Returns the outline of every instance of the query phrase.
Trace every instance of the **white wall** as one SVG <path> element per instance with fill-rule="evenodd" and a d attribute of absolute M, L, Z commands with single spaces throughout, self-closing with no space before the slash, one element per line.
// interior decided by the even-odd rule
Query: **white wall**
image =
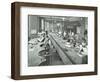
<path fill-rule="evenodd" d="M 10 69 L 11 63 L 11 39 L 10 41 L 11 37 L 11 2 L 14 1 L 16 0 L 13 0 L 0 0 L 0 82 L 15 82 L 15 80 L 10 79 L 10 73 L 11 67 Z M 32 2 L 45 3 L 60 4 L 76 5 L 83 5 L 94 6 L 98 6 L 99 10 L 98 17 L 98 22 L 100 22 L 100 0 L 17 0 L 15 1 L 23 1 L 28 2 L 28 1 Z M 88 82 L 90 81 L 95 82 L 99 82 L 100 80 L 99 81 L 100 77 L 100 71 L 99 71 L 99 75 L 87 76 L 71 77 L 56 78 L 44 79 L 28 80 L 30 82 L 50 82 L 54 81 L 55 82 L 55 81 L 62 82 L 81 82 L 79 81 L 84 82 Z M 99 34 L 97 35 L 100 35 L 100 30 L 99 28 L 100 24 L 98 27 L 98 32 Z M 99 49 L 98 56 L 99 54 L 98 58 L 99 60 L 100 56 L 100 51 Z M 98 42 L 100 42 L 100 38 L 98 38 Z M 98 49 L 100 48 L 100 43 L 98 43 L 99 47 L 98 45 L 99 48 Z M 23 82 L 27 82 L 27 80 L 23 80 Z M 99 65 L 99 69 L 100 69 L 100 63 Z M 99 63 L 100 61 L 100 60 L 98 61 Z"/>

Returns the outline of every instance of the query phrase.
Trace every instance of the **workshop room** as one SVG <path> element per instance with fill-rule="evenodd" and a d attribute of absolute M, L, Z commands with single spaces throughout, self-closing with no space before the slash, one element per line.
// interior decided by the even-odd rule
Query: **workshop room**
<path fill-rule="evenodd" d="M 71 65 L 88 64 L 88 28 L 88 17 L 80 17 L 68 16 L 64 16 L 40 15 L 28 15 L 28 66 L 46 66 L 63 65 Z"/>

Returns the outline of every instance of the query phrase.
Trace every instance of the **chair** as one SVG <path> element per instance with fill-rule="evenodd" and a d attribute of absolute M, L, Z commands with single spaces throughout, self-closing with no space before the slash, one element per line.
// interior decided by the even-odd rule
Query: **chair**
<path fill-rule="evenodd" d="M 49 55 L 49 51 L 45 49 L 46 50 L 43 50 L 39 52 L 39 56 L 44 57 L 42 58 L 47 60 L 45 61 L 40 64 L 41 65 L 49 65 L 50 63 L 49 64 L 50 60 L 49 60 L 51 55 Z M 41 61 L 42 61 L 42 60 L 41 59 Z"/>

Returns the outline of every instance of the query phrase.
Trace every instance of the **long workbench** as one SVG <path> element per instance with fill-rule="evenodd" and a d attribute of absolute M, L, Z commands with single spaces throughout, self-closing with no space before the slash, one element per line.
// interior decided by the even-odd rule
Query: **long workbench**
<path fill-rule="evenodd" d="M 86 62 L 87 60 L 87 55 L 83 55 L 79 54 L 76 50 L 75 52 L 75 49 L 70 47 L 66 47 L 65 44 L 66 41 L 59 37 L 54 33 L 50 33 L 49 36 L 50 39 L 53 45 L 56 49 L 60 57 L 65 65 L 76 64 L 83 64 L 85 59 Z"/>

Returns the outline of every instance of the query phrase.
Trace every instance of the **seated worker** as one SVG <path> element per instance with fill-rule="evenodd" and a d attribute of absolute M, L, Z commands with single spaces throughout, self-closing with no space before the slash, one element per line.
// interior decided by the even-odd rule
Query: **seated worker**
<path fill-rule="evenodd" d="M 80 53 L 82 54 L 86 54 L 87 56 L 87 46 L 86 42 L 84 38 L 82 38 L 82 42 L 80 46 Z"/>
<path fill-rule="evenodd" d="M 39 42 L 43 42 L 45 38 L 45 34 L 43 32 L 43 35 L 42 33 L 38 39 Z"/>
<path fill-rule="evenodd" d="M 49 51 L 50 45 L 49 46 L 49 41 L 48 32 L 46 31 L 44 36 L 43 34 L 43 38 L 41 42 L 43 43 L 39 46 L 44 47 L 45 47 L 45 50 Z"/>
<path fill-rule="evenodd" d="M 50 48 L 49 41 L 48 32 L 46 30 L 45 39 L 44 43 L 45 41 L 44 45 L 45 43 L 45 48 L 48 52 Z"/>

